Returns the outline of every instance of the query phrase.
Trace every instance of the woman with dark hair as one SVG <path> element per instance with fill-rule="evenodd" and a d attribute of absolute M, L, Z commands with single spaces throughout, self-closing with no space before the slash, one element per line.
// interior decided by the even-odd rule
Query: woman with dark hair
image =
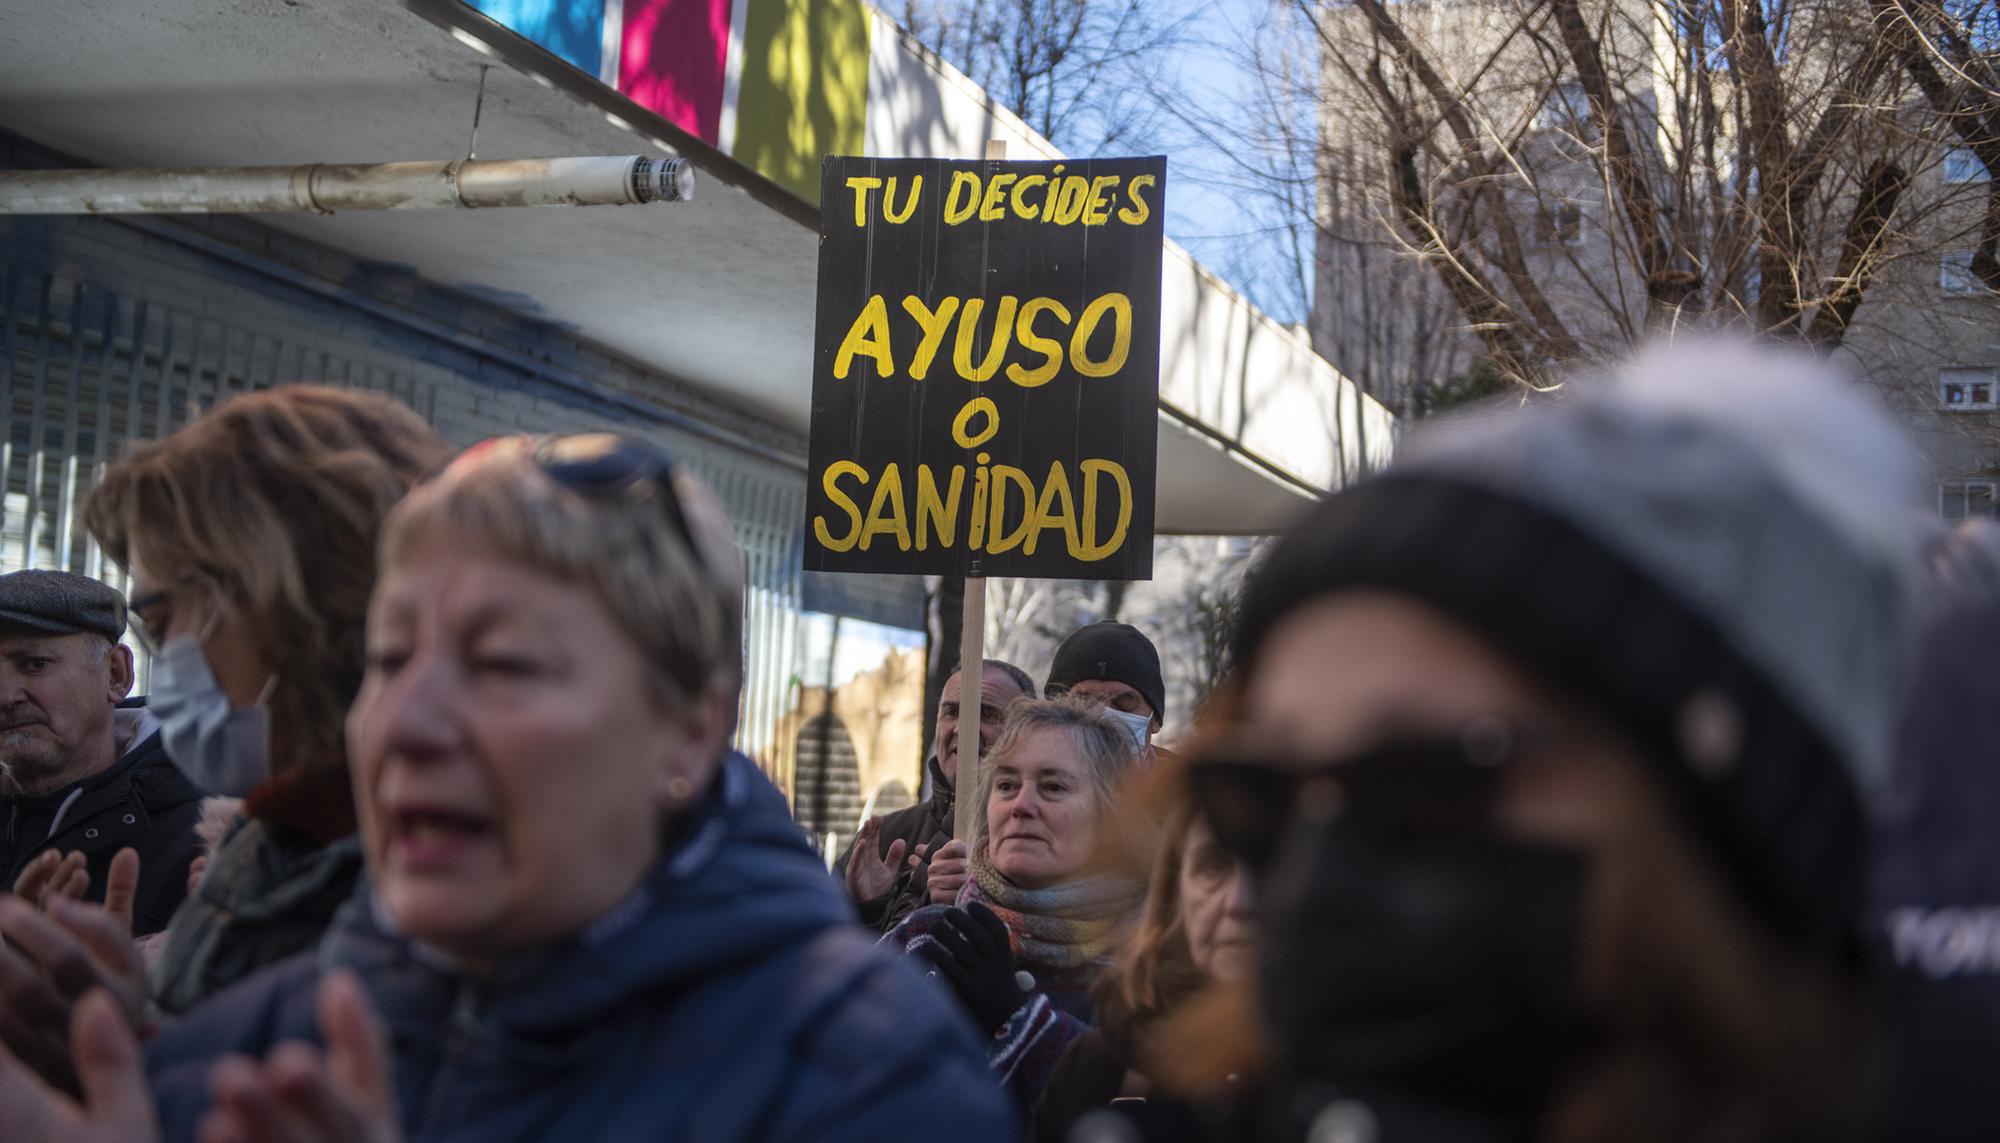
<path fill-rule="evenodd" d="M 953 906 L 933 905 L 916 910 L 882 940 L 887 946 L 926 958 L 930 974 L 949 985 L 986 1039 L 990 1065 L 1025 1108 L 1038 1099 L 1058 1058 L 1091 1025 L 1091 988 L 1140 903 L 1138 830 L 1112 811 L 1114 791 L 1136 763 L 1131 737 L 1098 703 L 1065 698 L 1016 702 L 1010 709 L 990 757 L 983 759 L 974 792 L 985 812 L 976 817 L 967 848 L 971 876 Z"/>

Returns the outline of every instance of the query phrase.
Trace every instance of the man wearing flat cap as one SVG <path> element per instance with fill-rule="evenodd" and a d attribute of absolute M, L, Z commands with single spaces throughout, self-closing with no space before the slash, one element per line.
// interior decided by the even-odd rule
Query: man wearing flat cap
<path fill-rule="evenodd" d="M 103 901 L 112 859 L 123 848 L 133 848 L 140 858 L 138 884 L 132 901 L 134 937 L 160 931 L 186 894 L 189 870 L 201 847 L 195 831 L 203 795 L 170 763 L 161 743 L 158 724 L 143 707 L 124 707 L 134 681 L 132 653 L 119 642 L 126 628 L 126 602 L 116 590 L 89 577 L 58 571 L 30 570 L 0 575 L 0 886 L 12 886 L 37 858 L 48 864 L 79 855 L 90 879 L 86 900 Z"/>

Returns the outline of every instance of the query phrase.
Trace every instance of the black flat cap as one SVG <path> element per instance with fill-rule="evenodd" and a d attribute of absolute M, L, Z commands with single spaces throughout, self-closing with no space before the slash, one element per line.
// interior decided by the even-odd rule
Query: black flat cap
<path fill-rule="evenodd" d="M 97 580 L 82 575 L 52 570 L 24 570 L 0 576 L 0 628 L 11 627 L 51 634 L 97 634 L 115 642 L 123 636 L 126 625 L 126 601 L 118 591 Z"/>

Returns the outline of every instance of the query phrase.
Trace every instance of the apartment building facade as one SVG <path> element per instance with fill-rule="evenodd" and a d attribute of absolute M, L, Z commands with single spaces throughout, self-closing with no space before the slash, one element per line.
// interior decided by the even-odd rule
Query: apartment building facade
<path fill-rule="evenodd" d="M 1463 117 L 1455 123 L 1358 4 L 1323 5 L 1318 236 L 1312 333 L 1319 352 L 1402 413 L 1422 412 L 1422 391 L 1475 371 L 1489 350 L 1439 275 L 1465 263 L 1531 328 L 1546 328 L 1532 313 L 1537 302 L 1558 317 L 1572 350 L 1544 379 L 1558 382 L 1578 364 L 1613 357 L 1659 332 L 1720 323 L 1755 328 L 1763 268 L 1753 242 L 1758 188 L 1738 111 L 1698 107 L 1704 77 L 1690 74 L 1689 31 L 1672 20 L 1699 5 L 1669 5 L 1650 0 L 1599 0 L 1578 6 L 1596 40 L 1618 111 L 1674 252 L 1663 271 L 1699 284 L 1708 305 L 1679 310 L 1657 306 L 1632 248 L 1635 231 L 1607 154 L 1611 143 L 1565 46 L 1553 4 L 1526 8 L 1448 0 L 1414 0 L 1388 9 Z M 1867 112 L 1833 118 L 1866 45 L 1864 27 L 1841 23 L 1839 5 L 1821 5 L 1813 34 L 1786 45 L 1795 58 L 1781 59 L 1793 119 L 1786 125 L 1795 150 L 1811 146 L 1822 123 L 1829 123 L 1826 171 L 1797 224 L 1812 255 L 1792 266 L 1799 306 L 1825 305 L 1846 282 L 1841 259 L 1861 186 L 1876 162 L 1891 158 L 1906 178 L 1891 219 L 1868 246 L 1863 299 L 1841 325 L 1833 360 L 1879 395 L 1904 424 L 1928 466 L 1937 508 L 1947 519 L 2000 514 L 2000 298 L 1972 273 L 1971 260 L 1990 175 L 1969 151 L 1954 148 L 1892 66 L 1881 72 Z M 1402 144 L 1420 152 L 1407 169 L 1438 210 L 1441 234 L 1424 243 L 1387 186 Z M 1400 137 L 1386 100 L 1434 117 L 1421 137 Z M 1496 221 L 1506 214 L 1518 272 L 1538 295 L 1526 299 L 1509 277 Z M 1492 168 L 1469 177 L 1457 133 L 1470 129 Z M 1451 212 L 1475 186 L 1495 197 L 1476 211 Z"/>

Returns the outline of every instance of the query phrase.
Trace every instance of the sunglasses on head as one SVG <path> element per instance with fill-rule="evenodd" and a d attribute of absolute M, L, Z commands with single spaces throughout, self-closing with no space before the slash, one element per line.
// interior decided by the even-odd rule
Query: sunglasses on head
<path fill-rule="evenodd" d="M 1188 779 L 1194 800 L 1220 844 L 1254 871 L 1269 868 L 1294 817 L 1323 823 L 1338 817 L 1361 828 L 1408 836 L 1463 836 L 1489 832 L 1504 772 L 1520 756 L 1524 737 L 1514 724 L 1496 717 L 1481 717 L 1451 732 L 1404 735 L 1384 739 L 1364 750 L 1336 758 L 1305 761 L 1223 744 L 1189 765 Z"/>
<path fill-rule="evenodd" d="M 651 445 L 613 432 L 593 431 L 526 438 L 494 438 L 468 448 L 441 471 L 509 442 L 522 446 L 539 469 L 557 483 L 580 494 L 601 499 L 620 498 L 656 500 L 675 535 L 691 553 L 700 554 L 673 482 L 674 466 L 665 453 Z"/>

